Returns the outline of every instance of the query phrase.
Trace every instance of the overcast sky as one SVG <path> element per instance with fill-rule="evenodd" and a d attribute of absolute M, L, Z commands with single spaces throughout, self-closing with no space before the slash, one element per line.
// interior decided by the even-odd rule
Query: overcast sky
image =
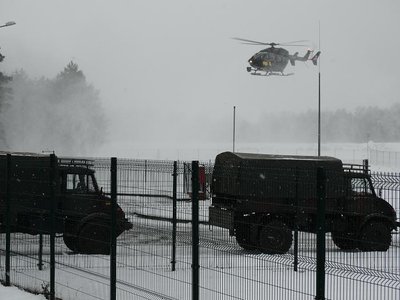
<path fill-rule="evenodd" d="M 110 135 L 119 139 L 133 137 L 152 140 L 180 136 L 180 131 L 205 132 L 231 130 L 231 124 L 222 125 L 232 116 L 232 106 L 237 105 L 237 118 L 252 121 L 271 111 L 304 111 L 317 108 L 318 67 L 300 62 L 294 67 L 288 65 L 286 72 L 295 74 L 289 77 L 270 77 L 252 76 L 246 72 L 247 60 L 263 47 L 244 45 L 230 38 L 237 37 L 270 42 L 283 42 L 297 40 L 309 40 L 310 47 L 318 51 L 320 21 L 321 43 L 322 110 L 346 108 L 352 110 L 359 106 L 388 106 L 399 101 L 400 1 L 396 0 L 324 1 L 320 0 L 274 1 L 203 0 L 199 1 L 181 0 L 160 1 L 106 0 L 0 0 L 0 23 L 15 21 L 15 26 L 0 29 L 0 48 L 6 58 L 1 66 L 3 71 L 12 72 L 17 69 L 23 69 L 32 77 L 53 77 L 72 60 L 80 66 L 87 78 L 100 92 L 104 108 L 110 120 Z M 303 53 L 308 49 L 292 47 L 290 51 Z"/>

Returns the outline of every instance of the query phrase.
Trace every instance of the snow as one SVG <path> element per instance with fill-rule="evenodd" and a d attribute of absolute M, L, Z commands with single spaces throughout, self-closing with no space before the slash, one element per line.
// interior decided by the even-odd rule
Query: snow
<path fill-rule="evenodd" d="M 15 287 L 6 287 L 2 285 L 0 285 L 0 300 L 45 300 L 45 297 L 42 295 L 36 295 L 26 292 Z"/>

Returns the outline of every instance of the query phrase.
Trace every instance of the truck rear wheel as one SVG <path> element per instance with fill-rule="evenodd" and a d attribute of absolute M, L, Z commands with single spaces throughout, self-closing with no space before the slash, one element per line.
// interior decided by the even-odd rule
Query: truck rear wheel
<path fill-rule="evenodd" d="M 290 248 L 292 244 L 292 232 L 285 222 L 278 220 L 272 220 L 266 224 L 261 226 L 259 237 L 259 248 L 261 252 L 269 254 L 282 254 L 287 253 Z"/>
<path fill-rule="evenodd" d="M 385 222 L 381 221 L 370 221 L 363 226 L 360 233 L 359 249 L 363 251 L 386 251 L 389 249 L 391 242 L 391 230 L 389 226 Z"/>
<path fill-rule="evenodd" d="M 63 237 L 64 242 L 65 244 L 71 251 L 76 252 L 78 251 L 78 237 L 75 235 L 70 233 L 64 232 Z"/>
<path fill-rule="evenodd" d="M 70 250 L 74 252 L 78 252 L 78 237 L 76 231 L 77 231 L 76 227 L 76 223 L 71 220 L 65 219 L 63 239 L 65 244 Z"/>
<path fill-rule="evenodd" d="M 355 234 L 354 233 L 342 232 L 331 232 L 331 237 L 335 245 L 342 250 L 353 250 L 357 248 L 358 244 L 358 240 Z"/>
<path fill-rule="evenodd" d="M 100 220 L 92 220 L 84 224 L 79 234 L 79 252 L 87 254 L 99 254 L 110 255 L 110 229 L 109 222 L 104 220 L 98 219 Z"/>

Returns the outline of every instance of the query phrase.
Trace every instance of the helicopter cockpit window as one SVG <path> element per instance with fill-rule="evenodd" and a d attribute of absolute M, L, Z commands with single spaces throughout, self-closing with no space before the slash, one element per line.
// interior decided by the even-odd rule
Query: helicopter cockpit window
<path fill-rule="evenodd" d="M 369 181 L 365 178 L 352 178 L 351 181 L 352 190 L 353 194 L 365 194 L 372 194 L 372 191 L 370 187 Z"/>
<path fill-rule="evenodd" d="M 67 174 L 67 181 L 66 188 L 68 191 L 81 192 L 81 193 L 88 192 L 94 192 L 95 190 L 93 179 L 91 175 L 79 174 Z"/>
<path fill-rule="evenodd" d="M 267 59 L 271 59 L 272 57 L 270 56 L 272 56 L 269 52 L 265 52 L 267 53 L 264 53 L 264 57 L 262 58 Z"/>

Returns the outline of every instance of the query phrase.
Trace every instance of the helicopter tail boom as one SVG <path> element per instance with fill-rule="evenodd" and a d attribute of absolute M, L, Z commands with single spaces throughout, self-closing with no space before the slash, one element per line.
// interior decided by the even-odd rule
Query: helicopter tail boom
<path fill-rule="evenodd" d="M 309 60 L 309 57 L 311 53 L 311 49 L 310 51 L 309 49 L 303 57 L 299 57 L 297 52 L 293 55 L 290 56 L 289 59 L 292 66 L 295 66 L 295 62 L 296 60 L 299 61 L 305 61 Z"/>
<path fill-rule="evenodd" d="M 295 62 L 298 58 L 298 52 L 295 53 L 295 54 L 289 57 L 290 62 L 292 66 L 295 66 Z"/>
<path fill-rule="evenodd" d="M 308 60 L 311 53 L 311 50 L 307 50 L 306 54 L 301 58 L 300 58 L 297 60 L 303 61 L 307 61 Z"/>

